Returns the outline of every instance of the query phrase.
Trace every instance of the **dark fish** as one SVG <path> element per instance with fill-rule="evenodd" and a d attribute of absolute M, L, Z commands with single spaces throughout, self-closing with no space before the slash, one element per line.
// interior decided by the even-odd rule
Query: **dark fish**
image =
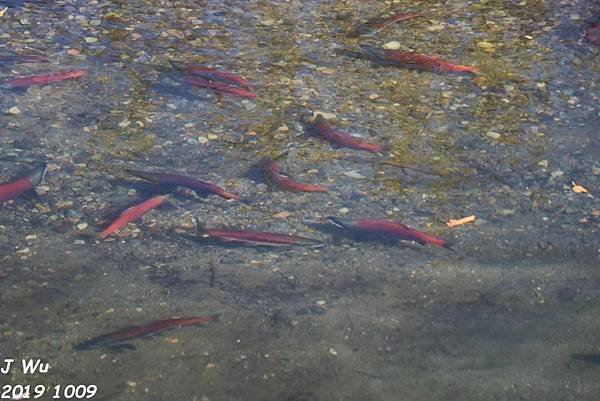
<path fill-rule="evenodd" d="M 280 167 L 278 162 L 272 160 L 265 163 L 262 168 L 266 179 L 271 182 L 276 186 L 284 190 L 295 192 L 327 192 L 326 188 L 319 185 L 311 184 L 303 184 L 295 181 L 280 173 Z"/>
<path fill-rule="evenodd" d="M 218 70 L 213 68 L 200 65 L 189 65 L 185 68 L 185 72 L 190 75 L 200 76 L 201 77 L 213 81 L 219 81 L 231 85 L 236 85 L 251 90 L 255 87 L 250 81 L 239 75 L 229 71 L 223 70 Z"/>
<path fill-rule="evenodd" d="M 113 348 L 126 348 L 133 349 L 135 348 L 126 342 L 161 332 L 167 330 L 205 323 L 213 320 L 217 320 L 218 315 L 199 317 L 177 318 L 156 321 L 143 325 L 133 326 L 93 338 L 78 344 L 73 347 L 77 350 L 85 350 L 102 347 Z"/>
<path fill-rule="evenodd" d="M 131 222 L 141 217 L 153 209 L 167 202 L 168 200 L 168 195 L 157 195 L 139 204 L 129 208 L 122 212 L 117 219 L 101 232 L 97 234 L 97 238 L 103 239 L 116 232 Z"/>
<path fill-rule="evenodd" d="M 35 55 L 0 55 L 0 63 L 25 63 L 44 62 L 48 62 L 50 61 L 47 57 L 43 56 Z"/>
<path fill-rule="evenodd" d="M 410 20 L 422 16 L 421 14 L 415 13 L 399 13 L 390 17 L 373 19 L 359 26 L 347 36 L 349 37 L 370 36 L 375 34 L 395 23 Z"/>
<path fill-rule="evenodd" d="M 572 358 L 577 360 L 580 361 L 595 364 L 600 364 L 600 353 L 576 353 L 571 355 Z"/>
<path fill-rule="evenodd" d="M 2 83 L 2 87 L 6 89 L 12 89 L 25 90 L 31 86 L 38 85 L 45 85 L 70 79 L 81 77 L 86 74 L 86 70 L 75 70 L 72 71 L 27 77 L 10 80 Z"/>
<path fill-rule="evenodd" d="M 365 142 L 352 136 L 346 132 L 340 131 L 331 126 L 321 114 L 319 114 L 315 117 L 314 126 L 319 133 L 330 142 L 338 145 L 355 149 L 367 151 L 380 154 L 384 153 L 383 147 L 379 145 Z"/>
<path fill-rule="evenodd" d="M 41 183 L 45 177 L 47 170 L 47 166 L 45 163 L 36 167 L 31 173 L 26 176 L 11 182 L 0 184 L 0 205 L 9 200 L 13 199 L 30 190 Z"/>
<path fill-rule="evenodd" d="M 408 227 L 400 223 L 390 221 L 363 219 L 347 219 L 335 217 L 328 217 L 329 221 L 336 226 L 347 229 L 392 237 L 404 240 L 413 241 L 423 245 L 428 244 L 453 250 L 449 246 L 446 241 Z"/>
<path fill-rule="evenodd" d="M 590 28 L 587 28 L 584 35 L 586 40 L 595 46 L 600 46 L 600 22 L 598 22 L 588 27 Z"/>
<path fill-rule="evenodd" d="M 457 65 L 446 61 L 436 56 L 430 56 L 413 52 L 406 52 L 388 49 L 383 49 L 364 44 L 359 44 L 360 48 L 368 52 L 375 60 L 384 64 L 401 66 L 406 68 L 413 69 L 437 72 L 462 72 L 476 74 L 480 73 L 479 68 L 472 66 Z"/>
<path fill-rule="evenodd" d="M 225 199 L 240 200 L 240 196 L 227 192 L 222 188 L 210 182 L 200 180 L 182 175 L 169 173 L 161 173 L 145 172 L 133 170 L 126 170 L 131 174 L 158 185 L 177 186 L 185 187 L 195 191 L 215 194 Z"/>
<path fill-rule="evenodd" d="M 198 221 L 198 230 L 202 237 L 216 238 L 226 242 L 235 242 L 248 244 L 258 246 L 299 246 L 318 247 L 323 246 L 323 242 L 309 238 L 291 235 L 266 232 L 260 232 L 248 230 L 234 230 L 224 229 L 216 230 L 203 228 Z"/>
<path fill-rule="evenodd" d="M 253 99 L 257 98 L 257 95 L 245 89 L 240 88 L 235 86 L 228 85 L 224 83 L 220 82 L 213 82 L 203 78 L 190 76 L 186 76 L 182 78 L 184 82 L 190 85 L 202 88 L 205 88 L 213 90 L 219 93 L 232 95 L 238 97 Z"/>

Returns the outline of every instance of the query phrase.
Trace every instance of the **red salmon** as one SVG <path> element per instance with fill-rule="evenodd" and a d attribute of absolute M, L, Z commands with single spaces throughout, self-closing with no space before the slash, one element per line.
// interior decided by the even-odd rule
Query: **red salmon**
<path fill-rule="evenodd" d="M 376 144 L 368 143 L 356 138 L 345 132 L 339 131 L 332 127 L 322 115 L 318 114 L 315 118 L 314 125 L 317 131 L 325 138 L 331 142 L 338 145 L 355 149 L 367 151 L 381 154 L 385 152 L 382 146 Z"/>
<path fill-rule="evenodd" d="M 42 164 L 34 169 L 31 173 L 24 177 L 11 182 L 0 184 L 0 205 L 7 201 L 15 198 L 27 191 L 32 189 L 41 183 L 45 177 L 47 170 L 46 164 Z"/>
<path fill-rule="evenodd" d="M 188 65 L 185 69 L 186 72 L 191 75 L 196 75 L 206 79 L 219 81 L 223 82 L 227 84 L 231 84 L 240 86 L 250 90 L 255 87 L 250 81 L 239 75 L 225 70 L 218 70 L 213 68 L 200 65 Z"/>
<path fill-rule="evenodd" d="M 197 218 L 198 232 L 204 237 L 216 238 L 226 242 L 233 242 L 244 243 L 257 246 L 301 246 L 318 247 L 324 244 L 320 241 L 309 238 L 285 234 L 281 234 L 266 232 L 260 232 L 249 230 L 236 230 L 224 229 L 216 230 L 203 228 Z"/>
<path fill-rule="evenodd" d="M 70 79 L 78 78 L 86 75 L 86 70 L 75 70 L 72 71 L 57 73 L 35 76 L 25 77 L 7 81 L 2 84 L 5 88 L 12 89 L 26 89 L 31 86 L 38 85 L 45 85 Z"/>
<path fill-rule="evenodd" d="M 414 69 L 437 72 L 462 72 L 476 74 L 480 73 L 479 68 L 472 66 L 457 65 L 446 61 L 436 56 L 430 56 L 413 52 L 406 52 L 395 50 L 378 48 L 364 44 L 359 46 L 380 62 L 402 66 L 410 69 Z"/>
<path fill-rule="evenodd" d="M 269 161 L 262 166 L 265 177 L 276 186 L 284 190 L 295 192 L 327 192 L 326 188 L 319 185 L 299 183 L 280 173 L 280 166 L 278 162 L 274 161 Z"/>
<path fill-rule="evenodd" d="M 218 319 L 218 315 L 211 315 L 213 316 L 180 318 L 175 318 L 157 321 L 142 325 L 130 327 L 93 338 L 87 341 L 75 345 L 75 350 L 84 350 L 101 347 L 116 348 L 125 348 L 134 349 L 134 347 L 125 342 L 175 328 L 179 328 L 192 325 L 197 325 Z"/>
<path fill-rule="evenodd" d="M 244 98 L 255 99 L 257 95 L 245 89 L 240 88 L 235 86 L 231 86 L 221 82 L 213 82 L 199 77 L 185 76 L 183 79 L 184 82 L 193 86 L 210 89 L 215 91 L 219 93 L 229 94 L 235 96 Z"/>
<path fill-rule="evenodd" d="M 141 217 L 153 209 L 167 202 L 168 200 L 168 195 L 157 195 L 135 206 L 129 208 L 122 212 L 119 217 L 104 230 L 96 235 L 98 238 L 103 239 L 118 231 L 129 223 Z"/>
<path fill-rule="evenodd" d="M 358 219 L 347 219 L 329 216 L 328 220 L 335 225 L 339 227 L 354 230 L 393 237 L 404 240 L 414 241 L 422 245 L 428 244 L 452 250 L 445 240 L 440 239 L 411 228 L 403 224 L 395 222 L 382 220 Z"/>
<path fill-rule="evenodd" d="M 177 174 L 145 172 L 133 170 L 128 170 L 129 173 L 136 176 L 159 185 L 169 185 L 186 187 L 195 191 L 213 193 L 226 199 L 241 200 L 240 196 L 227 192 L 222 188 L 212 183 Z"/>

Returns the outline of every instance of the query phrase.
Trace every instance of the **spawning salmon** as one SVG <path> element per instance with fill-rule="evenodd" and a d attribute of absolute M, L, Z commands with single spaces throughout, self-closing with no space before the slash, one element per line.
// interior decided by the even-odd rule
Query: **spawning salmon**
<path fill-rule="evenodd" d="M 327 219 L 333 224 L 339 227 L 347 229 L 392 237 L 404 240 L 413 241 L 423 245 L 428 244 L 452 250 L 446 241 L 422 232 L 411 228 L 403 224 L 395 222 L 383 220 L 359 219 L 348 219 L 330 216 Z"/>
<path fill-rule="evenodd" d="M 212 193 L 226 199 L 241 200 L 240 196 L 230 193 L 213 183 L 178 174 L 145 172 L 134 170 L 126 170 L 131 174 L 158 185 L 182 186 L 203 193 Z"/>
<path fill-rule="evenodd" d="M 314 121 L 314 126 L 319 133 L 326 139 L 332 143 L 342 146 L 351 148 L 380 154 L 384 153 L 383 147 L 379 145 L 365 142 L 359 139 L 354 137 L 347 133 L 336 129 L 328 123 L 326 119 L 321 114 L 317 114 Z"/>
<path fill-rule="evenodd" d="M 261 232 L 249 230 L 211 229 L 203 228 L 197 218 L 197 226 L 201 237 L 214 238 L 227 242 L 234 242 L 247 244 L 257 246 L 300 246 L 317 247 L 324 246 L 322 242 L 314 239 L 291 235 L 266 232 Z"/>
<path fill-rule="evenodd" d="M 366 51 L 378 61 L 384 64 L 388 64 L 400 66 L 411 69 L 439 72 L 462 72 L 476 74 L 480 73 L 479 68 L 472 66 L 459 65 L 443 60 L 436 56 L 432 56 L 421 54 L 414 52 L 407 52 L 389 49 L 382 49 L 364 44 L 360 44 L 360 48 Z"/>
<path fill-rule="evenodd" d="M 267 180 L 271 182 L 276 186 L 284 190 L 295 192 L 327 192 L 326 188 L 319 185 L 311 184 L 305 184 L 299 183 L 280 173 L 280 166 L 278 162 L 272 160 L 265 163 L 262 167 L 264 173 Z"/>
<path fill-rule="evenodd" d="M 34 169 L 26 176 L 11 182 L 0 184 L 0 205 L 7 201 L 13 199 L 30 190 L 41 183 L 45 177 L 47 170 L 47 166 L 45 163 L 38 166 Z"/>
<path fill-rule="evenodd" d="M 104 347 L 116 349 L 123 348 L 135 349 L 134 347 L 126 342 L 136 339 L 156 334 L 160 332 L 176 328 L 205 323 L 213 320 L 217 320 L 218 315 L 211 315 L 213 316 L 198 317 L 176 318 L 161 320 L 141 325 L 128 327 L 123 329 L 99 336 L 75 345 L 75 350 L 86 350 L 96 348 Z"/>
<path fill-rule="evenodd" d="M 202 88 L 205 88 L 213 90 L 219 93 L 232 95 L 238 97 L 253 99 L 257 98 L 257 95 L 245 89 L 239 87 L 233 86 L 220 82 L 213 82 L 203 78 L 190 76 L 185 76 L 183 79 L 184 82 L 190 85 Z"/>
<path fill-rule="evenodd" d="M 153 209 L 167 202 L 168 200 L 168 195 L 157 195 L 137 205 L 131 207 L 122 212 L 117 219 L 104 230 L 96 235 L 98 239 L 103 239 L 116 232 L 131 222 L 141 217 Z"/>
<path fill-rule="evenodd" d="M 2 84 L 2 88 L 8 89 L 25 90 L 31 86 L 39 85 L 39 86 L 81 77 L 87 74 L 85 70 L 75 70 L 72 71 L 42 75 L 19 78 L 7 81 Z"/>

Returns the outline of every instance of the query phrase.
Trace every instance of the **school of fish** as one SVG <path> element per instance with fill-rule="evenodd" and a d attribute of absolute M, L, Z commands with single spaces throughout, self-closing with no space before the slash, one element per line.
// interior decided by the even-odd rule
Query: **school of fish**
<path fill-rule="evenodd" d="M 213 183 L 176 172 L 163 172 L 127 170 L 127 174 L 152 186 L 159 193 L 145 199 L 121 212 L 116 219 L 94 235 L 97 239 L 102 240 L 119 233 L 121 229 L 168 202 L 171 193 L 181 187 L 195 191 L 199 195 L 213 194 L 230 201 L 241 201 L 242 197 L 226 190 Z M 207 65 L 180 63 L 173 63 L 173 80 L 199 90 L 213 91 L 219 95 L 250 99 L 257 99 L 256 87 L 250 80 L 234 72 Z M 397 222 L 363 217 L 344 218 L 332 216 L 326 220 L 340 231 L 406 241 L 452 250 L 447 241 Z M 364 57 L 377 64 L 438 73 L 453 73 L 480 74 L 480 69 L 475 66 L 456 64 L 436 56 L 405 51 L 385 49 L 360 42 L 358 46 Z M 198 239 L 253 246 L 299 246 L 316 247 L 325 245 L 325 241 L 294 235 L 224 227 L 216 228 L 204 228 L 197 217 Z M 161 319 L 144 325 L 129 327 L 81 342 L 74 347 L 80 351 L 97 347 L 120 348 L 130 348 L 129 341 L 175 328 L 205 323 L 214 320 L 214 316 Z M 338 128 L 321 114 L 316 114 L 305 121 L 309 127 L 308 131 L 334 146 L 371 153 L 372 157 L 383 158 L 386 153 L 386 145 L 362 139 Z M 259 166 L 264 180 L 280 191 L 315 193 L 315 196 L 326 196 L 330 189 L 318 184 L 297 182 L 282 172 L 278 161 L 268 160 Z M 48 85 L 85 77 L 87 72 L 84 68 L 8 79 L 0 83 L 0 89 L 23 93 L 33 86 Z M 48 167 L 43 163 L 14 179 L 0 184 L 0 207 L 7 207 L 7 203 L 34 189 L 44 180 Z M 391 16 L 368 21 L 349 33 L 347 37 L 358 38 L 371 37 L 396 23 L 410 21 L 424 16 L 416 13 L 398 13 Z M 0 63 L 6 64 L 25 63 L 48 63 L 51 59 L 42 55 L 0 55 Z M 599 25 L 595 24 L 585 31 L 585 39 L 594 45 L 598 44 Z"/>

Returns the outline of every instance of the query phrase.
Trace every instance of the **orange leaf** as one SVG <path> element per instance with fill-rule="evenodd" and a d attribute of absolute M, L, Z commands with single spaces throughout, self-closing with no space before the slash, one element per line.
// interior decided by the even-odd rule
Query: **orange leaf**
<path fill-rule="evenodd" d="M 573 187 L 572 188 L 573 192 L 578 193 L 588 193 L 588 190 L 584 187 L 575 183 L 573 180 L 572 183 Z"/>
<path fill-rule="evenodd" d="M 475 220 L 475 215 L 471 215 L 460 219 L 451 219 L 445 224 L 450 228 L 474 222 Z"/>

